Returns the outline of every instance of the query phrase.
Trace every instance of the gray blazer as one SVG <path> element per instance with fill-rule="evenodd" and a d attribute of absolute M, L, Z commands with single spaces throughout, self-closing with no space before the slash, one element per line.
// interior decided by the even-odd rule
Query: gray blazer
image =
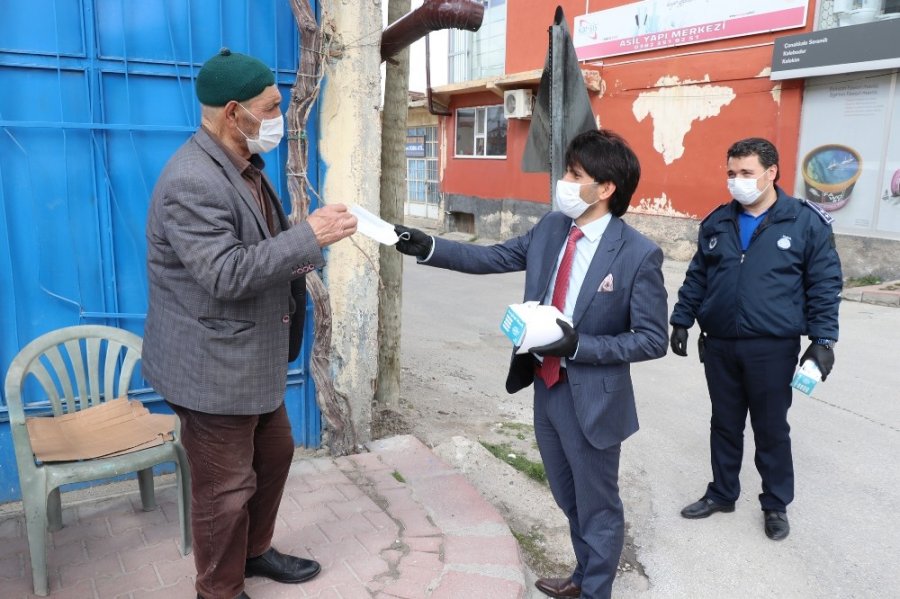
<path fill-rule="evenodd" d="M 299 348 L 305 310 L 305 274 L 324 265 L 323 255 L 308 222 L 290 227 L 279 201 L 273 202 L 282 233 L 271 236 L 255 199 L 234 165 L 207 132 L 200 128 L 169 160 L 158 180 L 151 199 L 146 230 L 149 304 L 144 333 L 142 374 L 167 401 L 193 410 L 216 414 L 250 415 L 268 413 L 280 406 L 284 399 L 288 361 Z M 276 196 L 266 176 L 263 181 Z"/>
<path fill-rule="evenodd" d="M 575 358 L 566 360 L 567 374 L 582 432 L 591 444 L 600 449 L 616 445 L 638 430 L 638 423 L 629 363 L 662 357 L 667 352 L 667 296 L 661 270 L 663 255 L 659 247 L 618 218 L 612 217 L 587 272 L 575 305 L 573 320 L 579 336 L 579 346 Z M 426 264 L 474 274 L 526 271 L 524 301 L 543 301 L 572 220 L 558 212 L 551 212 L 526 234 L 492 246 L 465 244 L 436 238 L 434 252 Z M 506 387 L 512 394 L 533 382 L 536 361 L 530 354 L 513 354 Z"/>

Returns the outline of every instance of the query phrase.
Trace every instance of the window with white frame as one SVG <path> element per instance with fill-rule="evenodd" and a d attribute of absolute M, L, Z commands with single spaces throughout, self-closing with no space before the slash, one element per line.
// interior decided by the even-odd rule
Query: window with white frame
<path fill-rule="evenodd" d="M 455 157 L 505 157 L 507 148 L 507 122 L 503 114 L 503 109 L 502 105 L 467 108 L 460 108 L 456 110 L 456 130 Z"/>
<path fill-rule="evenodd" d="M 407 131 L 407 200 L 412 203 L 437 205 L 440 201 L 438 174 L 438 139 L 436 126 L 427 126 L 423 127 L 410 127 Z"/>
<path fill-rule="evenodd" d="M 450 83 L 479 79 L 503 74 L 505 70 L 507 0 L 479 0 L 485 7 L 482 25 L 476 33 L 462 30 L 451 30 L 449 36 L 449 60 L 448 77 Z"/>

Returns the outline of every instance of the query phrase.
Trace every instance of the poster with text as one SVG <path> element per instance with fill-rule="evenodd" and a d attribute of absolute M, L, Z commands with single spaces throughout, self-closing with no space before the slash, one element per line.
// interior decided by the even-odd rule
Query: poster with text
<path fill-rule="evenodd" d="M 877 226 L 878 230 L 900 236 L 900 94 L 895 86 L 893 108 L 891 118 L 891 123 L 888 129 L 888 140 L 881 183 L 881 197 L 878 205 Z"/>
<path fill-rule="evenodd" d="M 893 76 L 889 74 L 854 73 L 846 75 L 808 79 L 804 94 L 795 196 L 816 202 L 834 217 L 834 230 L 849 233 L 871 233 L 877 226 L 877 202 L 881 201 L 881 173 L 887 130 Z"/>
<path fill-rule="evenodd" d="M 648 50 L 690 44 L 805 26 L 808 0 L 756 0 L 751 3 L 744 0 L 643 0 L 574 17 L 573 41 L 579 60 L 587 60 Z"/>

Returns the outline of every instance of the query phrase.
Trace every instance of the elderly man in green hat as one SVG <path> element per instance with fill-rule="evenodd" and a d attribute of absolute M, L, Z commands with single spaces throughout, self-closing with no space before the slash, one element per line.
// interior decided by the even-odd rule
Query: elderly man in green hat
<path fill-rule="evenodd" d="M 284 130 L 280 95 L 271 69 L 256 58 L 223 49 L 203 65 L 196 79 L 196 93 L 201 105 L 202 127 L 170 158 L 154 188 L 147 223 L 149 302 L 143 349 L 143 375 L 166 400 L 181 420 L 181 437 L 191 469 L 192 527 L 198 598 L 215 599 L 245 598 L 244 577 L 262 576 L 284 583 L 301 583 L 317 575 L 321 566 L 314 561 L 281 553 L 271 545 L 278 509 L 295 448 L 284 402 L 288 362 L 298 357 L 302 339 L 306 297 L 305 274 L 326 264 L 321 249 L 356 232 L 356 219 L 343 204 L 328 204 L 310 214 L 306 221 L 292 227 L 269 179 L 264 175 L 261 155 L 279 146 Z"/>

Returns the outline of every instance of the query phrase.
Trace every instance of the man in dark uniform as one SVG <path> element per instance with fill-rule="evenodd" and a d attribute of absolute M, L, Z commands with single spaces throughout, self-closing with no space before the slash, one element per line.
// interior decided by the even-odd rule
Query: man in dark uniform
<path fill-rule="evenodd" d="M 740 492 L 739 474 L 743 450 L 743 433 L 748 409 L 756 446 L 755 462 L 762 479 L 761 507 L 764 512 L 764 530 L 769 539 L 781 540 L 790 534 L 786 510 L 794 495 L 794 478 L 787 413 L 792 401 L 791 381 L 800 349 L 800 336 L 807 335 L 811 342 L 799 361 L 813 360 L 826 380 L 834 364 L 833 347 L 838 338 L 838 311 L 843 278 L 831 228 L 832 218 L 817 205 L 788 196 L 776 184 L 779 177 L 778 152 L 771 142 L 756 137 L 735 142 L 727 152 L 727 184 L 734 200 L 715 209 L 700 225 L 697 250 L 690 264 L 671 317 L 671 348 L 676 355 L 687 356 L 688 329 L 698 320 L 701 330 L 697 348 L 704 366 L 712 405 L 710 441 L 713 478 L 702 498 L 682 509 L 681 516 L 691 519 L 704 518 L 716 512 L 732 512 Z"/>

